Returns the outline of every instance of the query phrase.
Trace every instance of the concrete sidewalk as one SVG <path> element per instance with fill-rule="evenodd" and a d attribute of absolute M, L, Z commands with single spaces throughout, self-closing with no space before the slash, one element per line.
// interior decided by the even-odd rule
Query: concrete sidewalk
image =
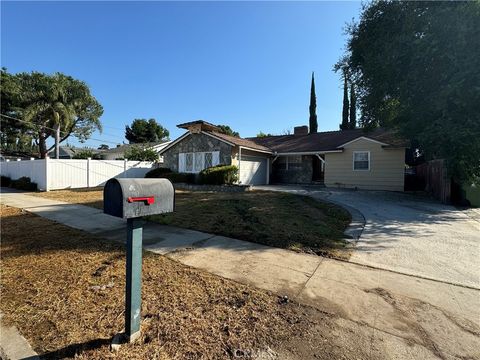
<path fill-rule="evenodd" d="M 205 233 L 149 223 L 144 230 L 144 244 L 146 249 L 169 257 L 190 266 L 196 267 L 224 277 L 245 283 L 283 295 L 338 316 L 338 326 L 354 328 L 370 340 L 369 345 L 371 356 L 389 359 L 438 358 L 448 359 L 457 357 L 480 359 L 480 291 L 363 266 L 290 251 Z M 98 209 L 15 193 L 1 194 L 1 203 L 8 205 L 23 208 L 30 212 L 87 232 L 113 240 L 125 241 L 125 221 L 105 215 Z"/>

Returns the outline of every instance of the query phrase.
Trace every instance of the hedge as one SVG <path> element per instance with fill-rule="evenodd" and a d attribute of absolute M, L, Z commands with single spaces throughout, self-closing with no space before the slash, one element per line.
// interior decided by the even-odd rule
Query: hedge
<path fill-rule="evenodd" d="M 146 173 L 145 178 L 165 178 L 169 180 L 173 183 L 184 183 L 195 184 L 195 174 L 187 173 L 180 173 L 174 172 L 168 168 L 157 168 L 153 169 Z"/>
<path fill-rule="evenodd" d="M 200 172 L 199 179 L 199 183 L 202 184 L 216 185 L 231 184 L 235 183 L 238 179 L 238 168 L 233 165 L 218 165 L 203 170 Z"/>
<path fill-rule="evenodd" d="M 36 191 L 37 189 L 37 183 L 31 182 L 31 179 L 28 177 L 22 177 L 16 180 L 11 180 L 11 182 L 10 186 L 13 188 L 20 189 L 18 190 Z"/>
<path fill-rule="evenodd" d="M 160 176 L 168 173 L 172 173 L 172 170 L 168 168 L 156 168 L 149 171 L 145 174 L 145 178 L 155 178 L 162 177 Z"/>
<path fill-rule="evenodd" d="M 2 175 L 0 179 L 0 186 L 5 187 L 9 187 L 11 184 L 11 178 L 6 176 L 4 176 Z"/>

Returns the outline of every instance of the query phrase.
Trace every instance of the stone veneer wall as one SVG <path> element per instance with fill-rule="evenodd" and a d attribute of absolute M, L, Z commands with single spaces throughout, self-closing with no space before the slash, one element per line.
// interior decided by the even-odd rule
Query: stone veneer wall
<path fill-rule="evenodd" d="M 201 133 L 199 134 L 192 134 L 173 146 L 163 153 L 164 161 L 161 167 L 167 167 L 174 171 L 178 171 L 178 153 L 199 152 L 219 151 L 220 153 L 219 160 L 221 164 L 230 165 L 232 160 L 232 147 L 225 143 L 210 136 Z"/>
<path fill-rule="evenodd" d="M 312 166 L 312 156 L 308 155 L 304 155 L 302 158 L 301 168 L 285 170 L 283 169 L 278 169 L 276 160 L 272 166 L 272 174 L 271 183 L 289 183 L 308 184 L 312 182 L 313 171 Z"/>

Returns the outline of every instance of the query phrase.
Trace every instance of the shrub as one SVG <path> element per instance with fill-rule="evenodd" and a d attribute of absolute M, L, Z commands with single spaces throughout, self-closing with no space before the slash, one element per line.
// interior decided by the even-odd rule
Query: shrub
<path fill-rule="evenodd" d="M 238 179 L 238 168 L 233 165 L 218 165 L 203 170 L 200 172 L 200 176 L 199 180 L 201 184 L 221 185 L 226 184 L 231 184 L 235 183 Z"/>
<path fill-rule="evenodd" d="M 11 182 L 11 187 L 21 190 L 34 191 L 38 190 L 37 189 L 37 184 L 33 182 L 30 181 L 32 180 L 28 177 L 22 177 L 14 181 L 13 179 Z"/>
<path fill-rule="evenodd" d="M 6 176 L 1 176 L 0 181 L 0 186 L 5 187 L 9 187 L 11 184 L 11 178 L 10 178 Z"/>
<path fill-rule="evenodd" d="M 158 153 L 154 150 L 150 148 L 143 148 L 139 146 L 133 146 L 126 150 L 123 157 L 129 160 L 140 161 L 146 161 L 153 162 L 158 161 Z"/>
<path fill-rule="evenodd" d="M 168 173 L 172 173 L 172 170 L 168 168 L 163 168 L 159 167 L 161 168 L 155 168 L 149 171 L 145 174 L 145 178 L 158 178 L 163 176 L 160 176 Z"/>
<path fill-rule="evenodd" d="M 168 179 L 173 183 L 183 183 L 194 184 L 195 182 L 195 174 L 189 173 L 180 173 L 172 172 L 163 175 L 162 178 L 166 178 Z"/>
<path fill-rule="evenodd" d="M 83 149 L 74 154 L 73 159 L 83 159 L 94 158 L 96 154 L 93 150 L 89 149 Z"/>

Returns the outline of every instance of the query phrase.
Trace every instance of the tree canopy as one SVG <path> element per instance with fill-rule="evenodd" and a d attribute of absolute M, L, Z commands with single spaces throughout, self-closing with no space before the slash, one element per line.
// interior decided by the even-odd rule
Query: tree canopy
<path fill-rule="evenodd" d="M 273 134 L 269 133 L 264 133 L 263 131 L 259 131 L 261 132 L 257 133 L 256 137 L 262 138 L 263 137 L 274 136 Z"/>
<path fill-rule="evenodd" d="M 158 161 L 159 157 L 158 153 L 154 150 L 150 148 L 144 148 L 138 145 L 134 145 L 136 146 L 132 146 L 125 151 L 124 157 L 129 160 L 140 161 L 148 161 L 153 162 Z"/>
<path fill-rule="evenodd" d="M 230 128 L 230 126 L 226 125 L 215 125 L 220 129 L 220 133 L 221 133 L 232 136 L 236 137 L 240 137 L 239 133 Z"/>
<path fill-rule="evenodd" d="M 360 124 L 367 127 L 381 126 L 398 130 L 429 159 L 439 158 L 446 159 L 451 175 L 458 180 L 471 180 L 480 175 L 480 55 L 480 2 L 435 2 L 379 1 L 364 4 L 359 22 L 347 26 L 348 39 L 346 55 L 336 65 L 337 70 L 347 70 L 350 78 L 356 85 L 357 101 L 361 114 Z"/>
<path fill-rule="evenodd" d="M 57 128 L 60 135 L 58 143 L 62 142 L 71 136 L 75 136 L 81 141 L 88 139 L 95 130 L 102 130 L 100 118 L 103 113 L 103 108 L 93 96 L 87 84 L 70 76 L 59 73 L 51 75 L 38 72 L 10 74 L 3 68 L 1 72 L 2 82 L 1 90 L 2 100 L 2 148 L 9 148 L 18 143 L 22 137 L 28 136 L 37 146 L 41 157 L 45 156 L 54 146 L 47 148 L 47 139 L 55 134 Z"/>
<path fill-rule="evenodd" d="M 130 144 L 156 142 L 165 141 L 169 141 L 169 131 L 157 122 L 155 119 L 152 118 L 148 120 L 144 119 L 135 119 L 129 127 L 127 124 L 125 131 L 125 136 Z"/>

